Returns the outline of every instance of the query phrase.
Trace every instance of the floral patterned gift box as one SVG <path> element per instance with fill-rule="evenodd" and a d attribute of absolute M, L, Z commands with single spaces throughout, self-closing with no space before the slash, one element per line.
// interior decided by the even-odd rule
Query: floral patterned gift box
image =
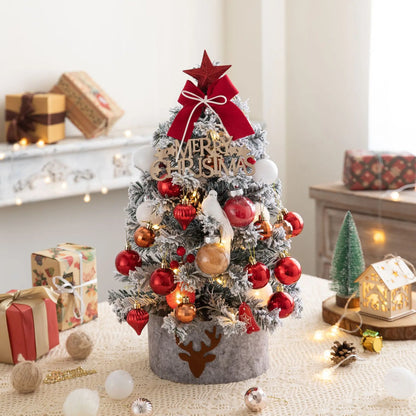
<path fill-rule="evenodd" d="M 60 293 L 57 305 L 57 312 L 58 326 L 60 331 L 72 328 L 83 323 L 90 321 L 98 316 L 97 307 L 98 298 L 97 293 L 96 262 L 96 253 L 94 248 L 86 246 L 69 243 L 65 243 L 53 248 L 32 253 L 31 259 L 32 277 L 33 286 L 49 286 Z"/>

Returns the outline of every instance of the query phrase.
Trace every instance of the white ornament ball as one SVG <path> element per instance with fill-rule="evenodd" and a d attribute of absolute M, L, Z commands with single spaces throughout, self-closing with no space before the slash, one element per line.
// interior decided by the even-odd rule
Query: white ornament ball
<path fill-rule="evenodd" d="M 266 395 L 262 389 L 258 387 L 253 387 L 249 389 L 248 389 L 245 394 L 244 399 L 246 407 L 251 411 L 255 412 L 259 412 L 265 408 L 267 404 L 267 399 Z"/>
<path fill-rule="evenodd" d="M 414 374 L 409 370 L 405 368 L 401 367 L 393 367 L 385 374 L 384 381 L 384 387 L 388 395 L 393 397 L 397 399 L 409 399 L 416 391 L 416 378 Z"/>
<path fill-rule="evenodd" d="M 99 392 L 88 389 L 76 389 L 69 393 L 65 400 L 63 407 L 63 412 L 64 416 L 96 416 L 98 412 L 99 408 Z"/>
<path fill-rule="evenodd" d="M 153 212 L 154 208 L 154 204 L 149 200 L 147 200 L 138 205 L 136 212 L 136 218 L 138 223 L 142 225 L 147 222 L 151 222 L 154 225 L 159 225 L 163 218 L 164 217 Z"/>
<path fill-rule="evenodd" d="M 141 146 L 140 149 L 135 152 L 133 156 L 133 162 L 135 167 L 143 171 L 149 171 L 152 165 L 156 159 L 154 157 L 154 150 L 152 146 L 150 145 L 144 145 L 146 146 Z"/>
<path fill-rule="evenodd" d="M 257 289 L 251 289 L 246 293 L 248 297 L 253 297 L 253 298 L 261 300 L 259 304 L 260 308 L 261 307 L 267 306 L 268 301 L 270 297 L 273 293 L 273 289 L 269 283 L 267 284 L 263 288 Z"/>
<path fill-rule="evenodd" d="M 256 161 L 255 168 L 255 172 L 253 176 L 254 180 L 260 183 L 264 184 L 269 185 L 275 182 L 278 177 L 278 169 L 275 163 L 270 159 L 261 159 Z"/>
<path fill-rule="evenodd" d="M 110 373 L 107 377 L 105 383 L 105 389 L 110 398 L 117 400 L 121 400 L 127 398 L 132 392 L 134 387 L 134 383 L 133 379 L 130 374 L 126 371 L 122 370 L 117 370 Z"/>

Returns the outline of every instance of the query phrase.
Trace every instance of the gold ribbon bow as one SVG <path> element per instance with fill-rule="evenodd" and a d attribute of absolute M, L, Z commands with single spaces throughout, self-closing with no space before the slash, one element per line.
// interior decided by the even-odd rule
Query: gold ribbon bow
<path fill-rule="evenodd" d="M 46 307 L 43 299 L 49 299 L 56 303 L 59 295 L 47 287 L 41 286 L 29 289 L 21 290 L 15 292 L 0 294 L 0 362 L 13 363 L 13 356 L 11 348 L 7 322 L 6 311 L 13 303 L 28 305 L 32 308 L 35 333 L 36 356 L 39 357 L 49 351 L 49 347 L 48 324 Z"/>

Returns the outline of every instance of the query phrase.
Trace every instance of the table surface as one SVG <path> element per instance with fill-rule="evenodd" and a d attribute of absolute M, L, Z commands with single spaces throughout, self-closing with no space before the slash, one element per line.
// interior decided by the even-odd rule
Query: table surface
<path fill-rule="evenodd" d="M 107 415 L 118 416 L 129 415 L 131 402 L 140 396 L 152 400 L 155 416 L 250 415 L 244 405 L 243 396 L 248 387 L 259 386 L 268 394 L 268 406 L 262 411 L 261 416 L 297 415 L 313 416 L 394 415 L 416 415 L 416 397 L 406 400 L 398 400 L 387 397 L 383 387 L 384 374 L 392 367 L 401 366 L 416 372 L 416 363 L 414 356 L 416 349 L 416 341 L 386 341 L 380 354 L 363 352 L 359 344 L 360 338 L 345 333 L 335 336 L 330 334 L 330 327 L 321 320 L 321 302 L 332 294 L 328 288 L 328 281 L 303 274 L 300 280 L 304 305 L 303 319 L 287 318 L 270 338 L 271 367 L 266 373 L 254 379 L 223 385 L 183 385 L 159 379 L 149 368 L 146 330 L 140 337 L 125 323 L 118 323 L 108 304 L 102 302 L 99 306 L 99 317 L 96 321 L 85 324 L 81 328 L 95 340 L 94 350 L 88 359 L 82 362 L 76 362 L 69 358 L 65 350 L 65 341 L 71 330 L 60 334 L 61 344 L 38 362 L 44 372 L 59 369 L 70 369 L 81 365 L 86 369 L 96 369 L 96 374 L 49 385 L 42 384 L 36 393 L 24 395 L 19 394 L 13 390 L 9 381 L 12 365 L 0 364 L 0 415 L 49 416 L 62 415 L 62 406 L 67 394 L 77 388 L 88 388 L 98 390 L 100 397 L 100 416 Z M 334 370 L 330 380 L 325 381 L 320 378 L 323 369 L 330 367 L 330 362 L 323 357 L 335 339 L 353 341 L 363 360 L 357 361 L 348 366 Z M 121 401 L 113 401 L 106 394 L 103 386 L 106 376 L 117 368 L 127 370 L 134 377 L 135 387 L 131 397 Z M 316 330 L 326 331 L 322 341 L 315 341 L 313 337 Z"/>

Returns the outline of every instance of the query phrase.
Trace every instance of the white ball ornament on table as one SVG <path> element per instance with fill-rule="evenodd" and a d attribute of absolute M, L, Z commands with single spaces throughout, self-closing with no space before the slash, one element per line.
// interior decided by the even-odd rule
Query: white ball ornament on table
<path fill-rule="evenodd" d="M 273 293 L 273 289 L 270 284 L 270 282 L 263 287 L 259 289 L 251 289 L 246 292 L 247 297 L 252 297 L 261 301 L 258 305 L 259 307 L 263 307 L 267 306 L 270 297 Z"/>
<path fill-rule="evenodd" d="M 151 167 L 155 160 L 154 157 L 154 150 L 152 146 L 153 145 L 145 145 L 140 147 L 140 149 L 135 152 L 133 156 L 133 160 L 134 166 L 138 169 L 142 170 L 143 172 L 148 171 L 149 171 Z"/>
<path fill-rule="evenodd" d="M 384 381 L 384 387 L 388 395 L 397 399 L 402 399 L 400 400 L 409 399 L 416 391 L 416 376 L 409 370 L 405 368 L 401 367 L 393 367 L 385 374 Z"/>
<path fill-rule="evenodd" d="M 260 183 L 264 184 L 269 185 L 273 183 L 277 180 L 278 176 L 278 169 L 275 163 L 270 159 L 261 159 L 256 161 L 255 168 L 255 172 L 253 176 L 254 180 Z"/>
<path fill-rule="evenodd" d="M 127 371 L 123 370 L 117 370 L 110 373 L 107 377 L 105 383 L 105 389 L 110 398 L 117 400 L 122 400 L 128 397 L 132 393 L 134 386 L 134 382 L 132 377 Z"/>
<path fill-rule="evenodd" d="M 63 407 L 63 412 L 64 416 L 96 416 L 98 412 L 99 408 L 99 393 L 96 391 L 82 388 L 71 391 L 66 398 Z"/>
<path fill-rule="evenodd" d="M 267 400 L 266 395 L 262 389 L 258 387 L 253 387 L 249 389 L 245 392 L 244 398 L 245 404 L 247 408 L 251 411 L 255 412 L 259 412 L 265 408 L 267 404 Z"/>

